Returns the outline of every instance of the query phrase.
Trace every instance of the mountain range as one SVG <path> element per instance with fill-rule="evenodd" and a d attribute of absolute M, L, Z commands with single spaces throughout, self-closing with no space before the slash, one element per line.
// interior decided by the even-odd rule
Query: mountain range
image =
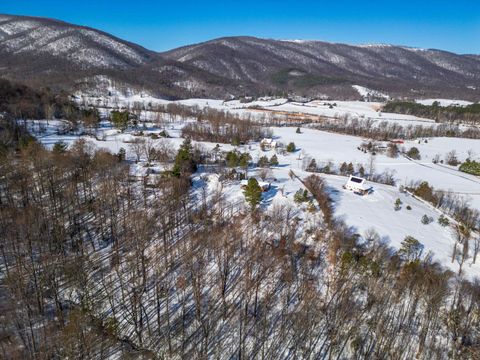
<path fill-rule="evenodd" d="M 443 97 L 479 101 L 480 97 L 480 55 L 458 54 L 440 50 L 388 45 L 366 45 L 358 46 L 317 41 L 283 40 L 262 39 L 253 37 L 226 37 L 162 52 L 152 51 L 99 30 L 51 19 L 23 16 L 0 15 L 0 76 L 36 87 L 48 87 L 70 91 L 101 89 L 100 83 L 106 79 L 116 87 L 139 89 L 168 99 L 195 97 L 227 98 L 232 96 L 293 95 L 311 97 L 357 99 L 361 96 L 352 85 L 358 85 L 399 98 Z"/>

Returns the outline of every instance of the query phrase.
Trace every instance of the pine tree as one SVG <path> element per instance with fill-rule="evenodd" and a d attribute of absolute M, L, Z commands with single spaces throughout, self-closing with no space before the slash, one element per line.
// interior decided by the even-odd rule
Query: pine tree
<path fill-rule="evenodd" d="M 244 191 L 244 195 L 247 202 L 250 206 L 251 206 L 252 210 L 256 208 L 258 206 L 261 201 L 262 197 L 262 190 L 258 183 L 258 181 L 254 178 L 250 178 Z"/>
<path fill-rule="evenodd" d="M 258 167 L 267 167 L 271 164 L 270 163 L 267 157 L 265 156 L 263 156 L 259 158 L 258 163 Z"/>
<path fill-rule="evenodd" d="M 279 164 L 278 159 L 275 153 L 270 159 L 270 165 L 273 166 L 278 166 Z"/>
<path fill-rule="evenodd" d="M 126 130 L 128 126 L 129 122 L 129 112 L 127 111 L 112 111 L 111 114 L 111 120 L 115 128 L 122 130 L 120 131 L 122 132 Z"/>
<path fill-rule="evenodd" d="M 242 153 L 240 156 L 238 165 L 244 168 L 248 167 L 249 163 L 251 159 L 251 158 L 250 154 L 245 152 L 246 153 Z"/>
<path fill-rule="evenodd" d="M 197 165 L 193 157 L 193 149 L 190 138 L 186 138 L 183 142 L 178 151 L 175 161 L 174 167 L 172 172 L 174 176 L 179 177 L 184 176 L 188 176 L 192 173 L 196 171 Z"/>
<path fill-rule="evenodd" d="M 226 154 L 226 165 L 229 167 L 234 167 L 238 166 L 239 158 L 238 153 L 235 151 L 231 151 Z"/>
<path fill-rule="evenodd" d="M 68 146 L 65 142 L 60 140 L 61 141 L 57 141 L 54 145 L 52 151 L 57 154 L 64 154 L 66 151 Z"/>
<path fill-rule="evenodd" d="M 289 152 L 294 152 L 296 151 L 296 147 L 294 143 L 292 142 L 290 142 L 287 146 L 286 151 Z"/>
<path fill-rule="evenodd" d="M 399 255 L 404 259 L 408 261 L 414 261 L 420 259 L 424 247 L 418 240 L 411 236 L 407 236 L 402 242 L 401 244 L 401 248 L 399 250 Z"/>

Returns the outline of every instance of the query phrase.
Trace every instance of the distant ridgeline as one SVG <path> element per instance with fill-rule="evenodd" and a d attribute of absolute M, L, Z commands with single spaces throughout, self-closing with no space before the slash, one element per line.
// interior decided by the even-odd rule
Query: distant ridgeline
<path fill-rule="evenodd" d="M 417 116 L 420 117 L 434 119 L 438 122 L 459 122 L 471 124 L 480 124 L 480 103 L 477 103 L 465 106 L 456 106 L 452 105 L 446 107 L 440 106 L 439 102 L 435 102 L 431 105 L 425 105 L 415 102 L 393 101 L 387 103 L 383 108 L 384 112 L 398 113 Z"/>

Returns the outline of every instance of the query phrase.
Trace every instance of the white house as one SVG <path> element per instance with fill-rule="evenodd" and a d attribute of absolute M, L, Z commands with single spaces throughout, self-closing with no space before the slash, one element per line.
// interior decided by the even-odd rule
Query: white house
<path fill-rule="evenodd" d="M 360 177 L 353 176 L 351 175 L 348 180 L 344 187 L 346 189 L 362 195 L 368 194 L 369 192 L 372 188 L 368 186 L 365 179 Z"/>
<path fill-rule="evenodd" d="M 266 149 L 275 149 L 277 146 L 277 142 L 275 141 L 271 138 L 265 138 L 261 140 L 260 145 L 262 147 Z"/>

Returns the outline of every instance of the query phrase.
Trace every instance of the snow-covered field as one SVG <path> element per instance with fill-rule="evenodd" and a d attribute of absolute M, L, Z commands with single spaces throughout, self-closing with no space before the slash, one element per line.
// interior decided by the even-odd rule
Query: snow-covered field
<path fill-rule="evenodd" d="M 455 150 L 459 160 L 464 161 L 469 155 L 470 150 L 472 159 L 480 160 L 480 140 L 451 138 L 430 138 L 427 143 L 423 141 L 406 141 L 404 145 L 407 150 L 415 145 L 419 150 L 423 159 L 416 161 L 400 156 L 394 159 L 382 154 L 376 154 L 374 164 L 377 172 L 382 172 L 387 169 L 395 172 L 395 177 L 400 185 L 407 185 L 412 182 L 427 181 L 435 188 L 454 192 L 466 196 L 472 206 L 480 210 L 480 178 L 460 172 L 451 166 L 440 164 L 433 164 L 432 160 L 438 153 L 442 160 L 450 150 Z M 274 134 L 285 142 L 293 141 L 303 151 L 305 156 L 315 158 L 318 164 L 331 162 L 337 165 L 343 162 L 351 162 L 355 165 L 362 164 L 366 167 L 370 160 L 370 154 L 365 154 L 356 148 L 365 140 L 357 137 L 326 132 L 305 128 L 301 134 L 297 134 L 295 128 L 283 127 L 274 129 Z"/>
<path fill-rule="evenodd" d="M 435 120 L 408 115 L 380 112 L 384 103 L 380 102 L 348 101 L 337 101 L 315 100 L 305 103 L 288 101 L 283 98 L 264 98 L 249 102 L 241 102 L 237 100 L 226 101 L 215 99 L 190 99 L 174 101 L 169 101 L 156 98 L 144 93 L 121 92 L 106 83 L 106 90 L 109 96 L 99 96 L 76 93 L 76 101 L 81 104 L 107 108 L 113 108 L 132 107 L 136 104 L 144 104 L 146 108 L 157 105 L 165 105 L 173 103 L 202 108 L 212 108 L 242 115 L 248 114 L 254 117 L 265 115 L 285 116 L 286 113 L 301 115 L 320 116 L 335 118 L 344 117 L 357 118 L 361 120 L 386 121 L 398 123 L 406 126 L 411 125 L 436 126 Z"/>

